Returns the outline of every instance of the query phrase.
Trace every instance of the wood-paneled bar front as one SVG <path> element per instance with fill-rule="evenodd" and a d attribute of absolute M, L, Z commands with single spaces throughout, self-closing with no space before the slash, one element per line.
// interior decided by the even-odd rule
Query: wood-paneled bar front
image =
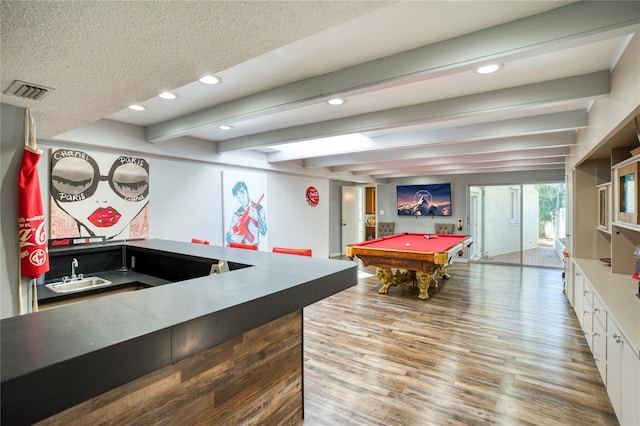
<path fill-rule="evenodd" d="M 270 253 L 161 240 L 145 240 L 119 244 L 169 272 L 172 258 L 178 263 L 215 264 L 221 259 L 244 267 L 225 273 L 205 276 L 91 300 L 1 320 L 1 424 L 38 424 L 149 424 L 178 422 L 214 424 L 250 422 L 263 425 L 274 418 L 301 421 L 303 415 L 302 376 L 302 308 L 357 284 L 357 265 L 352 262 L 299 256 L 284 256 Z M 52 258 L 84 255 L 89 260 L 91 250 L 104 251 L 104 247 L 53 250 Z"/>

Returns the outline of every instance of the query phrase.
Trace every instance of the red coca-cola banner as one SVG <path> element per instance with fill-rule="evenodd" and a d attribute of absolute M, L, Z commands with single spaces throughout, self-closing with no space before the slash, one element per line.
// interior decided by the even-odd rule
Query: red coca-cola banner
<path fill-rule="evenodd" d="M 47 239 L 37 165 L 41 155 L 39 150 L 25 145 L 22 160 L 19 179 L 18 207 L 20 252 L 21 264 L 21 277 L 37 278 L 49 270 L 49 263 L 47 247 Z"/>

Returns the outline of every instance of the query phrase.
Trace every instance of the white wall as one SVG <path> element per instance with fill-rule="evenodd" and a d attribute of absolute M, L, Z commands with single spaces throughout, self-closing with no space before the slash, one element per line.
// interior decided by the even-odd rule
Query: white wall
<path fill-rule="evenodd" d="M 521 224 L 519 220 L 511 224 L 511 191 L 509 187 L 501 186 L 484 186 L 485 212 L 485 216 L 484 220 L 485 228 L 485 232 L 487 236 L 483 250 L 483 255 L 491 257 L 520 250 L 520 236 Z M 520 187 L 517 185 L 518 196 L 521 197 Z M 502 208 L 495 208 L 498 206 L 502 206 Z"/>
<path fill-rule="evenodd" d="M 19 257 L 18 228 L 18 178 L 24 143 L 24 109 L 2 104 L 0 108 L 0 173 L 2 181 L 0 196 L 1 200 L 0 217 L 0 254 L 2 258 L 0 265 L 0 318 L 15 316 L 18 312 Z"/>
<path fill-rule="evenodd" d="M 223 226 L 221 193 L 222 189 L 221 174 L 221 168 L 210 164 L 177 160 L 150 159 L 149 237 L 153 238 L 183 241 L 189 241 L 193 238 L 206 240 L 215 245 L 223 245 Z"/>
<path fill-rule="evenodd" d="M 328 229 L 329 225 L 329 210 L 330 202 L 329 183 L 328 179 L 297 177 L 282 174 L 270 173 L 268 177 L 269 203 L 269 215 L 267 219 L 269 230 L 269 243 L 271 247 L 311 248 L 315 257 L 330 257 Z M 311 185 L 318 190 L 320 198 L 317 207 L 312 207 L 307 203 L 305 195 L 307 189 Z"/>

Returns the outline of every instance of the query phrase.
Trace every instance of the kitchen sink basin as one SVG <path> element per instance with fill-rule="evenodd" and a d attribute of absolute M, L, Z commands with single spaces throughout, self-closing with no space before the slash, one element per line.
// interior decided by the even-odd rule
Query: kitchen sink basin
<path fill-rule="evenodd" d="M 98 277 L 87 277 L 80 279 L 76 279 L 68 281 L 63 281 L 47 284 L 45 286 L 53 291 L 57 293 L 65 293 L 76 292 L 98 288 L 110 285 L 111 281 Z"/>

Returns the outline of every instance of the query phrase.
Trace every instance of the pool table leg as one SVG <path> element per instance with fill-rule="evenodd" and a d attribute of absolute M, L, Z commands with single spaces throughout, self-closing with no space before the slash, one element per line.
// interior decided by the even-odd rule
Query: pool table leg
<path fill-rule="evenodd" d="M 376 275 L 381 282 L 383 286 L 379 289 L 379 293 L 384 294 L 388 293 L 389 287 L 397 285 L 397 280 L 395 279 L 393 274 L 390 268 L 386 267 L 378 267 Z"/>
<path fill-rule="evenodd" d="M 450 275 L 448 271 L 450 266 L 451 265 L 445 265 L 440 268 L 437 269 L 436 272 L 437 275 L 446 279 L 450 279 Z"/>
<path fill-rule="evenodd" d="M 432 274 L 422 271 L 418 271 L 416 274 L 416 279 L 420 292 L 418 296 L 419 298 L 424 300 L 429 298 L 428 292 L 429 286 L 437 287 L 437 281 Z"/>

